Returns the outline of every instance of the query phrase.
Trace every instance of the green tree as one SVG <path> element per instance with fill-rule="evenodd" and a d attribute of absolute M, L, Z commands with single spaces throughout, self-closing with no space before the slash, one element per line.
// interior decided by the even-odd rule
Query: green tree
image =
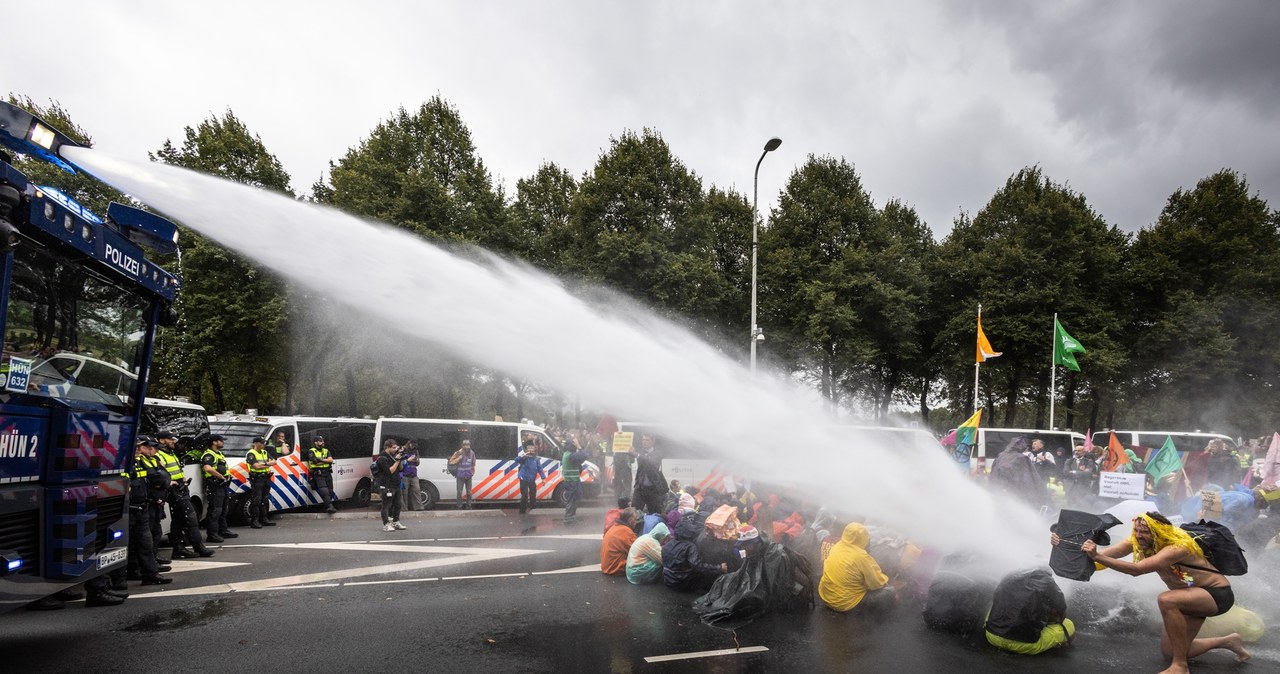
<path fill-rule="evenodd" d="M 790 176 L 761 240 L 760 286 L 763 329 L 770 338 L 771 350 L 794 370 L 811 375 L 818 383 L 824 396 L 835 403 L 847 399 L 869 403 L 873 415 L 885 415 L 908 373 L 908 364 L 920 354 L 916 333 L 925 295 L 921 264 L 933 241 L 913 210 L 894 200 L 878 211 L 853 166 L 844 159 L 812 156 Z"/>
<path fill-rule="evenodd" d="M 688 321 L 702 335 L 716 335 L 715 317 L 732 290 L 717 270 L 718 261 L 713 252 L 712 227 L 700 179 L 683 165 L 660 135 L 647 128 L 639 133 L 628 131 L 614 139 L 581 184 L 572 204 L 570 245 L 562 259 L 566 270 L 590 281 L 601 282 L 649 304 L 671 317 Z"/>
<path fill-rule="evenodd" d="M 1145 423 L 1221 429 L 1228 432 L 1250 433 L 1269 426 L 1280 399 L 1274 384 L 1280 376 L 1280 348 L 1273 336 L 1280 333 L 1280 215 L 1256 194 L 1251 194 L 1244 176 L 1225 169 L 1200 181 L 1194 190 L 1177 190 L 1168 200 L 1155 225 L 1138 233 L 1130 257 L 1140 314 L 1135 315 L 1138 362 L 1135 368 L 1136 393 L 1123 416 Z"/>
<path fill-rule="evenodd" d="M 936 341 L 944 357 L 948 397 L 957 408 L 967 408 L 972 398 L 972 375 L 977 304 L 983 304 L 983 329 L 1003 355 L 983 365 L 981 386 L 990 421 L 1007 426 L 1020 423 L 1046 428 L 1050 376 L 1049 365 L 1054 313 L 1089 350 L 1080 375 L 1073 373 L 1059 378 L 1059 405 L 1069 426 L 1075 421 L 1078 394 L 1113 384 L 1127 356 L 1120 342 L 1125 291 L 1122 257 L 1128 237 L 1094 213 L 1083 196 L 1047 178 L 1038 167 L 1028 167 L 1013 175 L 974 218 L 962 214 L 941 246 L 936 308 L 947 313 L 936 318 L 943 326 Z M 1032 412 L 1018 414 L 1026 402 L 1032 403 Z M 996 415 L 997 406 L 1003 406 L 1002 420 Z"/>
<path fill-rule="evenodd" d="M 411 113 L 402 107 L 391 119 L 379 123 L 365 140 L 347 151 L 342 159 L 330 165 L 329 180 L 312 186 L 317 201 L 354 213 L 395 224 L 432 240 L 472 242 L 502 252 L 515 250 L 520 243 L 505 214 L 503 194 L 495 189 L 489 173 L 476 154 L 471 136 L 457 109 L 437 95 Z"/>
<path fill-rule="evenodd" d="M 517 181 L 515 199 L 510 208 L 510 218 L 523 243 L 517 248 L 527 260 L 545 269 L 557 271 L 565 267 L 567 262 L 561 257 L 571 246 L 570 218 L 572 203 L 578 189 L 577 182 L 567 170 L 553 163 L 548 162 L 541 165 L 533 176 Z"/>
<path fill-rule="evenodd" d="M 188 229 L 182 228 L 182 288 L 177 306 L 180 320 L 177 326 L 164 332 L 157 353 L 158 393 L 189 392 L 196 403 L 209 402 L 216 410 L 273 407 L 288 394 L 291 382 L 288 347 L 290 342 L 286 322 L 288 307 L 283 282 L 266 268 L 248 261 Z M 229 109 L 222 117 L 211 117 L 195 127 L 186 127 L 180 148 L 167 139 L 152 159 L 290 195 L 288 174 L 260 140 Z"/>

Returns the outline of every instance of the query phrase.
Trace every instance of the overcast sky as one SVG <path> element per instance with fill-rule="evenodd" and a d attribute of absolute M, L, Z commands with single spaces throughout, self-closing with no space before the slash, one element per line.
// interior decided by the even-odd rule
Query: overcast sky
<path fill-rule="evenodd" d="M 1107 221 L 1129 231 L 1152 224 L 1169 194 L 1223 168 L 1237 169 L 1272 207 L 1280 207 L 1280 2 L 1015 2 L 974 0 L 867 2 L 639 1 L 240 2 L 63 1 L 11 18 L 0 51 L 7 91 L 62 104 L 103 150 L 139 157 L 212 115 L 232 109 L 283 163 L 297 192 L 307 192 L 334 161 L 401 105 L 412 109 L 437 93 L 458 108 L 488 169 L 509 190 L 548 160 L 579 174 L 590 171 L 611 138 L 628 129 L 655 128 L 703 183 L 751 194 L 753 168 L 765 141 L 776 135 L 784 142 L 760 167 L 760 208 L 773 204 L 788 176 L 811 154 L 843 157 L 854 164 L 877 204 L 896 197 L 915 207 L 941 239 L 961 210 L 976 214 L 1014 171 L 1038 163 L 1050 178 L 1080 191 Z"/>

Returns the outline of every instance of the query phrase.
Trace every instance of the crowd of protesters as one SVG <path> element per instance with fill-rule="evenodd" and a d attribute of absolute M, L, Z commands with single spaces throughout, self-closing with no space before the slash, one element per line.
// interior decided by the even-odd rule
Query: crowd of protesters
<path fill-rule="evenodd" d="M 700 487 L 665 479 L 653 437 L 645 435 L 630 462 L 614 457 L 614 465 L 634 466 L 629 486 L 615 481 L 616 506 L 605 514 L 600 570 L 607 575 L 625 576 L 633 585 L 661 584 L 673 591 L 698 595 L 708 593 L 719 578 L 745 571 L 745 567 L 769 554 L 786 555 L 793 561 L 799 587 L 808 577 L 817 600 L 835 612 L 878 610 L 896 603 L 896 589 L 909 582 L 922 550 L 890 530 L 867 523 L 860 517 L 840 517 L 818 506 L 778 493 L 756 494 L 749 482 L 730 478 Z"/>

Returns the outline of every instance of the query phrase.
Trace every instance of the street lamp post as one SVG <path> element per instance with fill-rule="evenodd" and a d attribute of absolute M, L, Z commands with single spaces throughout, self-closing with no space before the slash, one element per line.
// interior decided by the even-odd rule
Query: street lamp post
<path fill-rule="evenodd" d="M 751 280 L 751 302 L 750 365 L 750 373 L 753 378 L 756 371 L 757 343 L 763 340 L 763 334 L 757 324 L 757 263 L 758 241 L 758 174 L 760 165 L 767 154 L 781 146 L 781 139 L 774 137 L 767 141 L 755 168 L 753 180 L 753 208 Z"/>

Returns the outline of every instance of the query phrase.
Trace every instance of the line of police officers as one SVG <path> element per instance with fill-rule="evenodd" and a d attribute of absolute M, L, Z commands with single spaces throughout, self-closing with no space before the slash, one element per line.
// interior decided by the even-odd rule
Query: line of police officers
<path fill-rule="evenodd" d="M 171 559 L 160 555 L 158 549 L 163 539 L 164 504 L 168 504 L 170 513 L 169 544 L 175 558 L 198 558 L 214 556 L 201 537 L 198 517 L 190 498 L 189 480 L 184 478 L 182 464 L 177 455 L 177 436 L 163 431 L 154 437 L 142 436 L 138 438 L 132 467 L 128 470 L 130 508 L 128 558 L 127 566 L 85 582 L 87 606 L 109 606 L 121 604 L 127 596 L 127 580 L 140 581 L 142 585 L 167 585 L 173 579 L 160 574 L 171 570 Z M 216 543 L 239 536 L 228 527 L 230 475 L 226 458 L 222 451 L 225 441 L 221 435 L 210 435 L 210 446 L 199 455 L 207 503 L 206 536 L 208 542 Z M 290 452 L 282 437 L 269 452 L 262 437 L 254 438 L 246 457 L 250 486 L 250 527 L 276 526 L 270 517 L 269 497 L 274 461 Z M 332 471 L 334 461 L 321 436 L 314 436 L 312 446 L 305 454 L 312 487 L 321 498 L 327 513 L 334 513 Z M 73 590 L 46 599 L 31 608 L 61 608 L 61 599 L 75 599 Z"/>

